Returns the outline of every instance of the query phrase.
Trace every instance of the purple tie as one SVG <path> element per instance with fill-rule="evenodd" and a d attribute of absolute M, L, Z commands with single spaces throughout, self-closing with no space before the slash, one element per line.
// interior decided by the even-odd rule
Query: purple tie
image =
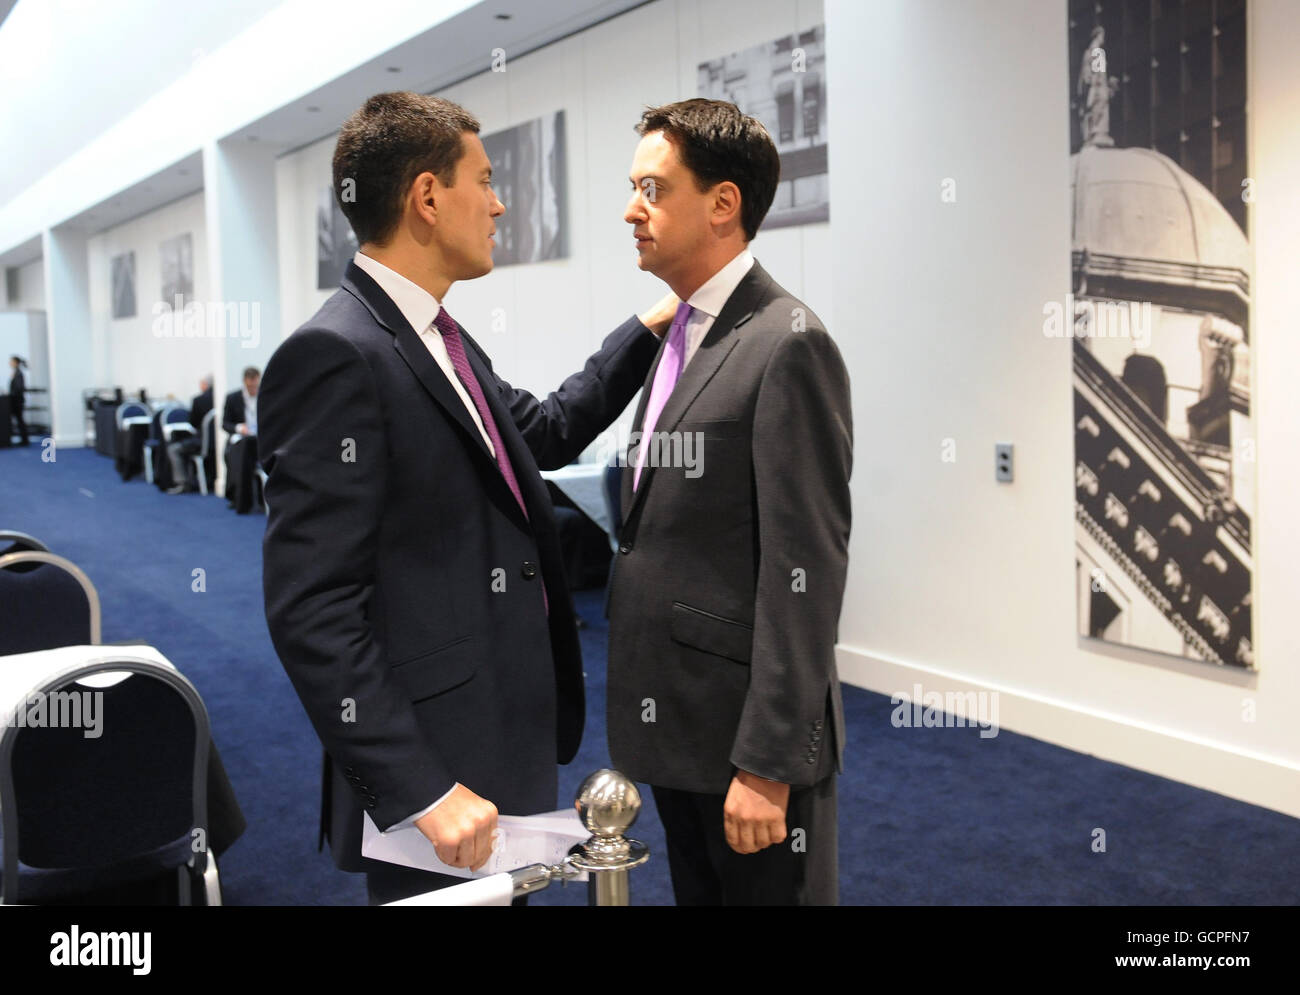
<path fill-rule="evenodd" d="M 444 308 L 439 311 L 433 322 L 441 334 L 453 366 L 459 378 L 469 393 L 495 450 L 497 463 L 506 482 L 527 519 L 527 510 L 515 475 L 504 445 L 480 385 L 469 364 L 457 324 Z"/>
<path fill-rule="evenodd" d="M 469 364 L 457 324 L 443 307 L 435 317 L 434 324 L 440 332 L 453 366 L 459 378 L 469 393 L 495 450 L 497 463 L 505 480 L 526 518 L 529 518 L 525 503 L 505 447 L 480 385 Z M 549 603 L 543 582 L 542 589 L 544 608 L 549 617 Z"/>
<path fill-rule="evenodd" d="M 645 414 L 635 470 L 633 490 L 637 489 L 645 456 L 653 430 L 683 370 L 685 355 L 685 326 L 694 309 L 684 301 L 678 305 L 663 355 L 656 372 Z"/>

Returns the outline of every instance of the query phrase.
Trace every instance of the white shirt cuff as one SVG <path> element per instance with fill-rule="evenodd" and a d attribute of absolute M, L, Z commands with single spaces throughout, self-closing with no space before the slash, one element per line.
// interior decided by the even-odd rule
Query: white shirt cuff
<path fill-rule="evenodd" d="M 383 832 L 391 832 L 413 826 L 415 822 L 430 812 L 449 797 L 459 785 L 458 781 L 450 790 L 427 807 L 390 827 Z"/>

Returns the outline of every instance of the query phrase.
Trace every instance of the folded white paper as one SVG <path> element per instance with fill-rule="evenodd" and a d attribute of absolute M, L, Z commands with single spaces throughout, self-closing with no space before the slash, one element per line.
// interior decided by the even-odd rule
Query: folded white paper
<path fill-rule="evenodd" d="M 513 896 L 513 881 L 509 873 L 499 873 L 488 877 L 471 880 L 459 885 L 438 889 L 420 895 L 384 904 L 391 906 L 510 906 Z"/>
<path fill-rule="evenodd" d="M 497 835 L 492 854 L 485 865 L 476 871 L 448 866 L 438 859 L 434 846 L 417 827 L 410 826 L 385 833 L 380 831 L 367 813 L 364 818 L 362 853 L 365 857 L 459 877 L 480 878 L 537 863 L 552 865 L 561 863 L 573 845 L 590 837 L 573 809 L 527 816 L 499 816 Z M 586 880 L 585 873 L 572 880 Z"/>

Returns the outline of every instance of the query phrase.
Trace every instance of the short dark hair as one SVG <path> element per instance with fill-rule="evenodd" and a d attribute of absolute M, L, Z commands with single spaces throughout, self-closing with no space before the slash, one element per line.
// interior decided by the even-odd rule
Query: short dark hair
<path fill-rule="evenodd" d="M 242 379 L 245 380 L 257 378 L 260 378 L 260 372 L 258 368 L 254 366 L 250 366 L 243 369 Z"/>
<path fill-rule="evenodd" d="M 332 167 L 334 195 L 360 243 L 384 243 L 393 235 L 402 217 L 404 199 L 414 179 L 423 172 L 432 172 L 444 185 L 454 185 L 456 166 L 463 153 L 461 134 L 479 132 L 479 122 L 459 105 L 439 97 L 403 91 L 375 94 L 344 123 L 335 148 Z M 344 197 L 345 184 L 350 181 L 350 196 Z"/>
<path fill-rule="evenodd" d="M 780 160 L 776 147 L 766 129 L 756 118 L 743 114 L 734 103 L 702 98 L 691 99 L 646 109 L 635 129 L 641 136 L 661 130 L 675 145 L 683 162 L 694 175 L 699 189 L 703 191 L 723 181 L 732 181 L 741 193 L 741 220 L 748 241 L 754 238 L 773 201 L 780 176 Z"/>

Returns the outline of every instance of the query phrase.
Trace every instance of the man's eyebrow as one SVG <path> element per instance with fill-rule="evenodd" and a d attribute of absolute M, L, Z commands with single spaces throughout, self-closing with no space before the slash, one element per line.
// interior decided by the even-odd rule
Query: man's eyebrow
<path fill-rule="evenodd" d="M 635 187 L 648 180 L 657 185 L 666 185 L 661 177 L 652 174 L 639 178 L 629 176 L 629 181 L 631 185 Z"/>
<path fill-rule="evenodd" d="M 493 171 L 491 165 L 486 165 L 481 171 L 480 175 L 484 177 L 491 178 Z"/>

